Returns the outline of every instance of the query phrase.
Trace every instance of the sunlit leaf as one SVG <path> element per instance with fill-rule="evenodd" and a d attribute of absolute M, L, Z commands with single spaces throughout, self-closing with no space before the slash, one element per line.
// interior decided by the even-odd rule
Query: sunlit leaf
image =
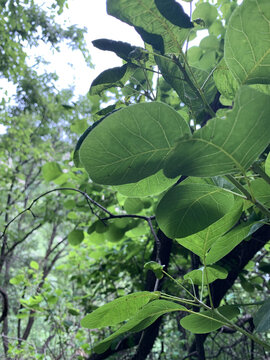
<path fill-rule="evenodd" d="M 161 14 L 156 5 L 154 0 L 107 0 L 107 13 L 128 24 L 141 29 L 148 33 L 149 36 L 151 34 L 159 36 L 164 43 L 164 49 L 165 53 L 178 53 L 183 50 L 181 48 L 189 33 L 189 29 L 181 29 L 163 16 Z M 144 35 L 144 41 L 148 40 Z M 187 26 L 191 26 L 189 22 Z"/>
<path fill-rule="evenodd" d="M 160 193 L 166 190 L 174 184 L 177 180 L 177 178 L 173 179 L 169 179 L 164 175 L 162 170 L 161 170 L 155 174 L 141 180 L 137 182 L 129 184 L 114 186 L 113 188 L 122 194 L 129 197 L 145 197 L 151 195 L 155 195 Z"/>
<path fill-rule="evenodd" d="M 180 139 L 174 150 L 167 160 L 164 172 L 168 177 L 174 177 L 180 174 L 185 175 L 207 177 L 238 172 L 244 173 L 245 171 L 268 145 L 270 140 L 270 124 L 269 120 L 270 112 L 270 97 L 246 86 L 240 88 L 235 101 L 235 105 L 232 111 L 228 111 L 225 119 L 217 118 L 208 121 L 207 125 L 195 132 L 193 136 Z"/>
<path fill-rule="evenodd" d="M 115 112 L 108 116 L 93 129 L 89 133 L 84 139 L 79 149 L 79 155 L 80 161 L 87 171 L 91 179 L 98 183 L 114 185 L 133 183 L 154 174 L 159 171 L 162 167 L 164 160 L 173 147 L 177 138 L 182 135 L 190 133 L 189 127 L 183 118 L 172 108 L 162 103 L 155 102 L 153 103 L 144 103 L 130 106 Z"/>
<path fill-rule="evenodd" d="M 229 68 L 239 83 L 244 84 L 270 84 L 270 29 L 269 25 L 270 19 L 270 9 L 268 0 L 249 0 L 242 3 L 234 12 L 230 19 L 226 33 L 224 54 L 225 60 Z"/>
<path fill-rule="evenodd" d="M 224 216 L 229 211 L 230 211 L 234 203 L 234 198 L 232 194 L 218 187 L 204 184 L 189 184 L 185 185 L 178 185 L 167 192 L 158 205 L 156 213 L 157 221 L 163 232 L 170 238 L 183 238 L 187 236 L 198 232 L 204 229 Z"/>

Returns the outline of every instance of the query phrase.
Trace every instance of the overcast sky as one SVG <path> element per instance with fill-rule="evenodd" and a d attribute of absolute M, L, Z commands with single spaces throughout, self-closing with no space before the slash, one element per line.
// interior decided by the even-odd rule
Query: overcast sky
<path fill-rule="evenodd" d="M 62 87 L 68 87 L 68 85 L 74 84 L 74 91 L 76 95 L 85 95 L 89 89 L 91 83 L 98 74 L 111 67 L 122 65 L 122 60 L 111 52 L 105 52 L 97 49 L 92 46 L 92 41 L 96 39 L 103 38 L 128 42 L 133 45 L 144 46 L 142 40 L 133 27 L 126 24 L 111 16 L 107 15 L 106 10 L 106 0 L 69 0 L 69 9 L 64 11 L 65 15 L 61 17 L 62 22 L 65 18 L 70 24 L 76 24 L 81 27 L 86 27 L 88 31 L 85 37 L 88 45 L 91 56 L 95 69 L 91 69 L 87 68 L 81 55 L 78 53 L 64 51 L 58 54 L 56 52 L 53 57 L 53 62 L 48 69 L 50 71 L 56 71 L 60 79 L 59 85 Z M 186 12 L 189 13 L 190 4 L 183 1 L 179 1 L 184 7 Z M 46 49 L 43 54 L 46 55 Z M 194 0 L 193 4 L 198 1 Z"/>

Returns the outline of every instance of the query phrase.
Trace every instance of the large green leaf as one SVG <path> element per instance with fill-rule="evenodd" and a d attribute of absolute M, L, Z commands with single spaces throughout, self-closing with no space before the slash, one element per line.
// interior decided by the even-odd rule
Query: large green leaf
<path fill-rule="evenodd" d="M 190 250 L 202 258 L 207 254 L 207 252 L 211 247 L 213 243 L 234 226 L 239 219 L 242 213 L 243 202 L 241 199 L 237 198 L 233 206 L 230 211 L 217 221 L 205 229 L 197 233 L 187 237 L 179 239 L 176 239 L 178 243 Z"/>
<path fill-rule="evenodd" d="M 270 29 L 269 25 L 270 21 L 270 11 L 269 0 L 245 0 L 242 5 L 237 8 L 231 17 L 225 37 L 225 60 L 229 68 L 240 84 L 270 84 Z"/>
<path fill-rule="evenodd" d="M 172 108 L 162 103 L 155 102 L 153 103 L 144 103 L 130 106 L 115 112 L 107 117 L 88 133 L 84 139 L 79 149 L 79 155 L 80 161 L 87 171 L 92 180 L 98 183 L 114 185 L 133 183 L 156 173 L 162 168 L 164 160 L 176 142 L 177 138 L 190 133 L 189 127 L 183 118 Z"/>
<path fill-rule="evenodd" d="M 253 222 L 248 224 L 242 224 L 234 228 L 216 240 L 213 244 L 208 254 L 207 253 L 205 264 L 212 264 L 216 262 L 222 258 L 226 255 L 248 236 L 255 232 L 259 227 L 264 224 L 262 223 Z"/>
<path fill-rule="evenodd" d="M 269 330 L 270 328 L 270 299 L 267 299 L 254 316 L 253 320 L 255 325 L 256 332 L 265 332 Z"/>
<path fill-rule="evenodd" d="M 166 161 L 164 173 L 167 177 L 175 177 L 180 174 L 193 176 L 206 177 L 240 172 L 244 173 L 245 171 L 268 145 L 270 140 L 270 97 L 247 86 L 242 86 L 238 92 L 233 110 L 227 112 L 225 119 L 221 118 L 215 118 L 209 121 L 206 126 L 196 132 L 190 137 L 184 137 L 180 139 L 174 150 Z"/>
<path fill-rule="evenodd" d="M 97 328 L 101 328 L 107 326 L 112 326 L 117 324 L 132 317 L 145 305 L 151 300 L 159 299 L 159 292 L 150 292 L 144 291 L 130 294 L 116 299 L 102 306 L 95 310 L 91 313 L 86 315 L 81 321 L 82 326 L 90 329 Z"/>
<path fill-rule="evenodd" d="M 161 170 L 155 174 L 141 180 L 137 182 L 123 185 L 114 186 L 113 188 L 122 194 L 129 197 L 145 197 L 151 195 L 155 195 L 160 193 L 166 190 L 170 187 L 175 183 L 177 179 L 169 179 L 164 175 L 162 170 Z"/>
<path fill-rule="evenodd" d="M 154 0 L 107 0 L 107 13 L 125 22 L 130 25 L 143 30 L 150 34 L 159 35 L 163 40 L 165 53 L 178 53 L 182 51 L 182 46 L 189 33 L 189 29 L 180 28 L 162 16 L 156 5 Z M 147 37 L 143 36 L 144 41 L 147 41 Z"/>
<path fill-rule="evenodd" d="M 120 328 L 110 336 L 98 344 L 94 348 L 95 352 L 101 353 L 107 350 L 113 340 L 122 334 L 129 331 L 134 332 L 138 332 L 144 329 L 149 326 L 158 318 L 164 314 L 175 311 L 186 311 L 186 308 L 183 306 L 169 301 L 163 300 L 156 300 L 148 304 L 138 311 L 136 315 Z"/>
<path fill-rule="evenodd" d="M 156 216 L 158 224 L 164 233 L 171 238 L 182 238 L 198 232 L 204 229 L 224 216 L 229 211 L 230 211 L 234 203 L 234 196 L 230 193 L 221 188 L 215 186 L 204 184 L 188 184 L 186 185 L 179 185 L 169 190 L 161 200 L 157 207 Z"/>
<path fill-rule="evenodd" d="M 156 60 L 159 67 L 165 80 L 170 84 L 177 93 L 181 100 L 194 111 L 202 110 L 205 105 L 199 95 L 197 88 L 199 86 L 202 90 L 208 103 L 212 102 L 216 93 L 216 89 L 215 84 L 211 76 L 209 79 L 209 72 L 195 67 L 186 68 L 186 71 L 193 85 L 192 86 L 188 83 L 186 81 L 183 74 L 178 66 L 172 59 L 161 57 L 156 56 Z"/>
<path fill-rule="evenodd" d="M 180 322 L 183 328 L 187 329 L 193 333 L 198 334 L 206 333 L 217 330 L 224 325 L 228 324 L 221 316 L 217 314 L 212 310 L 208 310 L 200 313 L 201 315 L 194 314 L 186 316 L 187 317 L 182 318 Z M 224 316 L 230 320 L 237 316 L 239 314 L 239 310 L 237 307 L 233 306 L 226 305 L 219 308 L 218 307 L 218 311 Z"/>

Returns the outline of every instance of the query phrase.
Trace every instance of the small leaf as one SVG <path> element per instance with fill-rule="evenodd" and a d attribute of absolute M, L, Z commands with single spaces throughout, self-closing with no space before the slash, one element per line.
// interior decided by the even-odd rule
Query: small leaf
<path fill-rule="evenodd" d="M 68 241 L 70 245 L 75 246 L 79 245 L 83 240 L 84 238 L 84 234 L 82 230 L 78 230 L 76 229 L 69 233 L 68 237 Z"/>
<path fill-rule="evenodd" d="M 255 328 L 256 332 L 265 332 L 269 330 L 270 328 L 270 299 L 267 299 L 254 316 L 253 320 L 255 325 Z"/>
<path fill-rule="evenodd" d="M 92 83 L 90 89 L 90 95 L 100 95 L 103 91 L 108 89 L 112 87 L 123 87 L 125 83 L 129 80 L 130 76 L 133 74 L 137 67 L 137 66 L 134 65 L 129 63 L 120 67 L 116 67 L 103 71 Z"/>
<path fill-rule="evenodd" d="M 155 300 L 146 305 L 141 309 L 137 313 L 137 314 L 110 336 L 95 346 L 94 347 L 95 352 L 102 353 L 108 349 L 112 341 L 120 335 L 128 331 L 133 332 L 137 332 L 141 331 L 152 324 L 155 320 L 161 316 L 166 313 L 177 311 L 186 311 L 186 308 L 184 306 L 174 303 L 170 301 L 162 300 Z"/>
<path fill-rule="evenodd" d="M 128 43 L 120 41 L 115 41 L 107 39 L 99 39 L 92 41 L 92 43 L 96 48 L 106 51 L 111 51 L 113 52 L 118 56 L 126 61 L 130 61 L 130 58 L 129 54 L 136 49 L 136 46 L 133 46 Z"/>
<path fill-rule="evenodd" d="M 187 280 L 191 279 L 193 284 L 198 285 L 205 285 L 209 284 L 213 282 L 217 279 L 226 279 L 228 275 L 228 271 L 225 269 L 217 265 L 213 265 L 215 266 L 209 266 L 194 270 L 184 275 L 184 279 Z"/>
<path fill-rule="evenodd" d="M 206 27 L 210 27 L 211 25 L 216 19 L 218 15 L 218 12 L 215 6 L 211 5 L 208 3 L 200 3 L 199 6 L 198 4 L 192 14 L 192 19 L 194 20 L 198 19 L 202 19 Z"/>
<path fill-rule="evenodd" d="M 164 233 L 171 238 L 183 238 L 187 236 L 198 232 L 204 229 L 224 216 L 228 212 L 229 212 L 234 204 L 234 198 L 232 194 L 218 187 L 204 184 L 185 184 L 181 185 L 178 185 L 167 192 L 158 205 L 156 215 L 158 224 Z"/>
<path fill-rule="evenodd" d="M 143 210 L 144 206 L 142 201 L 138 198 L 127 198 L 125 201 L 124 206 L 124 210 L 129 214 L 136 214 Z"/>
<path fill-rule="evenodd" d="M 220 328 L 224 325 L 228 325 L 228 323 L 221 317 L 212 310 L 208 310 L 200 313 L 202 315 L 192 314 L 187 316 L 181 319 L 180 323 L 182 327 L 196 334 L 201 334 L 210 332 L 216 330 Z M 221 314 L 230 320 L 237 316 L 239 313 L 239 309 L 234 306 L 225 305 L 217 309 Z"/>
<path fill-rule="evenodd" d="M 259 179 L 256 179 L 250 183 L 250 188 L 253 195 L 256 199 L 257 200 L 268 207 L 270 207 L 270 186 L 266 181 L 261 178 L 257 178 Z"/>
<path fill-rule="evenodd" d="M 42 166 L 42 172 L 43 178 L 47 181 L 51 181 L 55 179 L 61 175 L 62 173 L 62 171 L 58 163 L 54 162 L 48 162 Z"/>
<path fill-rule="evenodd" d="M 145 269 L 153 271 L 158 279 L 162 279 L 164 275 L 162 271 L 164 266 L 156 262 L 152 261 L 149 262 L 144 265 L 144 267 Z"/>
<path fill-rule="evenodd" d="M 89 329 L 100 328 L 108 326 L 112 326 L 117 324 L 130 318 L 136 314 L 139 310 L 141 308 L 149 302 L 149 301 L 154 300 L 159 298 L 159 292 L 150 292 L 144 291 L 130 294 L 116 299 L 100 307 L 84 317 L 81 321 L 81 325 Z"/>
<path fill-rule="evenodd" d="M 30 267 L 35 270 L 38 270 L 39 268 L 39 264 L 35 261 L 31 261 L 30 263 Z"/>

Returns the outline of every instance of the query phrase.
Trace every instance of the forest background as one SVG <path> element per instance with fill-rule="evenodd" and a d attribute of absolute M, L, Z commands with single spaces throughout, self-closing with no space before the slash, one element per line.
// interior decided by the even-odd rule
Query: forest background
<path fill-rule="evenodd" d="M 9 98 L 8 91 L 1 101 L 1 121 L 4 131 L 1 135 L 0 158 L 1 218 L 0 290 L 2 299 L 1 333 L 2 345 L 0 356 L 4 359 L 211 359 L 245 359 L 267 359 L 269 350 L 267 346 L 270 314 L 269 293 L 269 174 L 270 162 L 268 154 L 269 133 L 265 118 L 269 117 L 269 29 L 261 28 L 263 22 L 270 23 L 270 13 L 265 0 L 245 0 L 243 6 L 233 0 L 187 2 L 189 10 L 185 16 L 177 6 L 178 21 L 168 8 L 185 1 L 164 0 L 165 8 L 158 1 L 145 1 L 148 11 L 138 14 L 138 19 L 125 12 L 127 0 L 106 1 L 110 14 L 136 28 L 144 42 L 124 44 L 121 32 L 113 43 L 104 39 L 93 43 L 97 48 L 115 53 L 121 58 L 119 66 L 104 72 L 93 81 L 89 94 L 77 96 L 76 87 L 59 90 L 61 82 L 41 55 L 27 60 L 27 53 L 38 54 L 39 47 L 52 48 L 56 55 L 64 46 L 81 55 L 90 70 L 93 65 L 85 39 L 86 29 L 58 22 L 58 16 L 66 11 L 69 1 L 57 0 L 44 8 L 34 1 L 7 1 L 1 1 L 1 52 L 0 67 L 1 77 L 14 85 L 15 93 Z M 241 169 L 230 168 L 224 172 L 224 159 L 217 153 L 217 161 L 210 160 L 215 170 L 196 170 L 196 160 L 204 149 L 192 155 L 192 149 L 179 159 L 178 135 L 171 139 L 170 150 L 176 149 L 164 166 L 164 155 L 153 164 L 139 156 L 137 168 L 131 171 L 133 164 L 124 164 L 122 169 L 111 169 L 100 174 L 96 169 L 95 161 L 103 161 L 99 137 L 105 134 L 104 143 L 112 144 L 105 126 L 113 119 L 119 127 L 129 108 L 136 109 L 133 115 L 137 122 L 142 117 L 141 131 L 162 143 L 162 138 L 145 127 L 148 112 L 164 127 L 156 113 L 159 105 L 164 118 L 176 118 L 186 141 L 215 117 L 234 121 L 231 109 L 238 105 L 240 109 L 246 106 L 257 126 L 246 124 L 234 131 L 236 138 L 227 137 L 235 150 L 242 143 L 245 154 L 253 151 L 245 164 L 239 161 Z M 249 75 L 248 62 L 259 63 L 261 47 L 266 61 L 259 69 L 256 79 L 244 79 L 224 51 L 237 21 L 239 16 L 257 36 L 247 33 L 245 40 L 251 43 L 253 59 L 249 60 L 249 52 L 244 48 L 239 60 L 248 59 L 241 65 Z M 128 310 L 118 306 L 97 317 L 107 319 L 103 323 L 84 316 L 113 299 L 133 293 Z M 144 316 L 139 324 L 115 335 L 103 348 L 103 339 L 117 329 L 117 324 L 134 316 Z M 115 153 L 124 158 L 123 148 L 133 142 L 116 128 L 120 146 L 105 151 L 110 163 Z M 98 139 L 88 156 L 84 156 L 87 140 Z M 208 309 L 204 324 L 196 314 L 198 307 Z M 207 201 L 190 208 L 202 194 L 206 190 Z M 147 26 L 155 18 L 159 26 L 152 34 Z M 175 225 L 174 218 L 184 218 L 183 231 Z M 254 13 L 254 2 L 259 4 L 254 20 L 250 20 L 249 15 Z M 193 312 L 194 318 L 183 321 L 186 312 Z M 107 51 L 102 60 L 112 67 Z M 182 202 L 182 188 L 186 193 L 188 204 Z M 172 43 L 171 35 L 177 36 L 177 49 Z M 155 314 L 143 306 L 157 306 Z M 160 24 L 165 24 L 171 29 L 167 34 Z M 237 109 L 237 119 L 247 117 Z M 143 145 L 138 139 L 134 146 L 140 149 Z M 212 188 L 218 189 L 218 194 L 212 198 Z M 142 304 L 138 294 L 148 300 Z M 187 45 L 196 38 L 196 46 Z M 141 168 L 146 169 L 142 176 L 138 177 Z M 210 232 L 212 237 L 206 238 L 205 231 Z M 259 116 L 260 106 L 266 111 Z M 185 156 L 191 156 L 191 160 L 184 162 Z M 220 308 L 221 315 L 213 311 Z"/>

